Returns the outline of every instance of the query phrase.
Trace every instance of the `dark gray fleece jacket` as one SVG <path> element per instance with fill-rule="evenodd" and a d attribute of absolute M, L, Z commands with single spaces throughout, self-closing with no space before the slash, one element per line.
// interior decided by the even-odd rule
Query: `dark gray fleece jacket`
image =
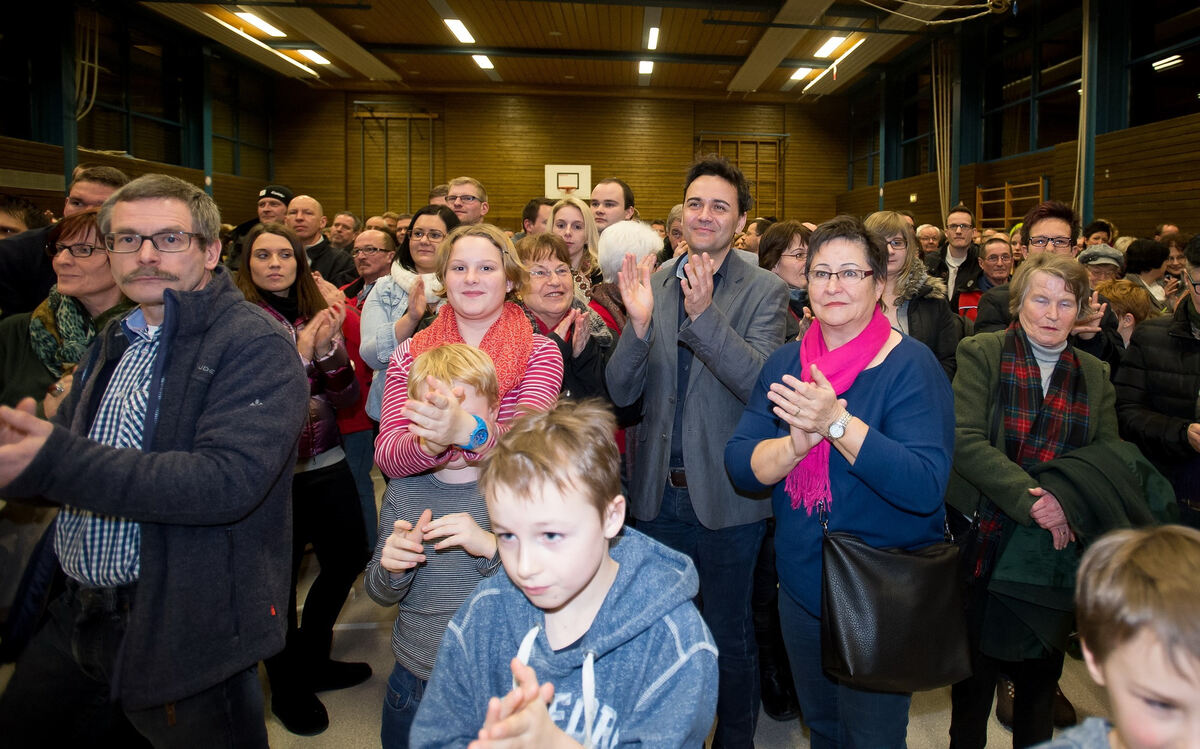
<path fill-rule="evenodd" d="M 306 414 L 309 387 L 295 347 L 280 326 L 243 297 L 220 266 L 203 289 L 193 292 L 166 291 L 162 338 L 152 378 L 141 450 L 112 448 L 86 438 L 102 394 L 129 342 L 119 321 L 109 324 L 85 356 L 71 393 L 56 417 L 54 430 L 29 467 L 2 491 L 8 497 L 35 497 L 141 522 L 140 577 L 113 686 L 126 709 L 139 709 L 176 701 L 204 690 L 283 648 L 289 597 L 291 545 L 291 484 L 298 436 Z"/>

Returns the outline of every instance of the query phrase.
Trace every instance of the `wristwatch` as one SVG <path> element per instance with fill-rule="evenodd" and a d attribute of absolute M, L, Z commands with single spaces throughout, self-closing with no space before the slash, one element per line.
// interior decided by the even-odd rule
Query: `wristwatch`
<path fill-rule="evenodd" d="M 852 417 L 847 410 L 844 409 L 840 417 L 828 427 L 828 435 L 830 439 L 839 439 L 843 437 L 847 426 Z"/>
<path fill-rule="evenodd" d="M 464 451 L 474 451 L 483 445 L 488 440 L 488 431 L 486 422 L 479 415 L 472 415 L 476 422 L 476 427 L 471 433 L 466 443 L 455 445 Z"/>

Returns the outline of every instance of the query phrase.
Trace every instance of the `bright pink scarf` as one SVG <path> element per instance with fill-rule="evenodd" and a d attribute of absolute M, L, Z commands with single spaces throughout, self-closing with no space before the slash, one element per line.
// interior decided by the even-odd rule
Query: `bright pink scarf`
<path fill-rule="evenodd" d="M 859 373 L 874 359 L 888 339 L 892 329 L 886 317 L 877 306 L 874 314 L 864 330 L 849 342 L 830 352 L 822 335 L 820 320 L 814 320 L 802 341 L 800 349 L 801 381 L 812 382 L 811 365 L 815 363 L 840 397 L 854 382 Z M 810 517 L 817 504 L 823 502 L 828 511 L 831 500 L 829 473 L 830 444 L 828 440 L 820 440 L 786 477 L 785 489 L 791 500 L 792 509 L 799 509 L 802 502 Z"/>

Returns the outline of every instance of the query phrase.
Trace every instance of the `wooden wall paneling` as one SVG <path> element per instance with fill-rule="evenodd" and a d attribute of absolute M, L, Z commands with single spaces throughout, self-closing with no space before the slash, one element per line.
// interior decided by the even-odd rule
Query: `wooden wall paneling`
<path fill-rule="evenodd" d="M 836 211 L 838 215 L 845 214 L 860 217 L 864 217 L 878 209 L 878 186 L 866 186 L 848 192 L 844 192 L 836 196 Z"/>
<path fill-rule="evenodd" d="M 1156 225 L 1165 222 L 1176 223 L 1189 232 L 1200 230 L 1200 114 L 1182 117 L 1103 135 L 1096 138 L 1095 216 L 1113 221 L 1122 235 L 1152 237 Z"/>
<path fill-rule="evenodd" d="M 259 191 L 267 184 L 262 180 L 225 174 L 214 174 L 212 188 L 213 197 L 221 208 L 222 222 L 231 224 L 235 226 L 244 221 L 256 217 L 256 209 Z"/>
<path fill-rule="evenodd" d="M 275 181 L 288 187 L 297 195 L 308 194 L 320 202 L 327 216 L 331 218 L 332 213 L 347 207 L 347 162 L 351 155 L 345 112 L 352 94 L 316 91 L 294 82 L 285 85 L 275 99 L 280 110 L 274 118 L 273 144 L 274 148 Z M 357 159 L 357 131 L 352 155 Z"/>
<path fill-rule="evenodd" d="M 682 178 L 692 158 L 692 105 L 686 101 L 641 99 L 561 99 L 549 97 L 494 95 L 447 97 L 445 108 L 446 177 L 468 175 L 480 180 L 488 190 L 490 206 L 489 220 L 505 228 L 517 229 L 523 204 L 544 192 L 544 163 L 590 163 L 594 182 L 612 176 L 624 178 L 634 190 L 637 208 L 643 217 L 664 217 L 672 205 L 682 200 Z"/>
<path fill-rule="evenodd" d="M 940 216 L 940 205 L 937 176 L 935 172 L 928 173 L 885 183 L 884 188 L 884 209 L 894 211 L 907 210 L 916 214 L 916 225 L 927 223 L 941 226 L 943 222 Z M 917 197 L 916 202 L 910 202 L 910 196 L 915 193 Z"/>
<path fill-rule="evenodd" d="M 784 208 L 780 217 L 820 223 L 840 213 L 838 194 L 845 190 L 848 155 L 848 138 L 845 126 L 846 108 L 845 101 L 836 97 L 824 97 L 818 106 L 785 105 L 784 110 L 783 130 L 790 134 L 785 144 L 784 165 Z"/>

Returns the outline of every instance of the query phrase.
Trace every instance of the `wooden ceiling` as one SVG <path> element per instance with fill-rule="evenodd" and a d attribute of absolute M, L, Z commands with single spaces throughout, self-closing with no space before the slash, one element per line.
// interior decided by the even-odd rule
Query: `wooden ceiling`
<path fill-rule="evenodd" d="M 758 0 L 715 2 L 711 0 L 660 0 L 654 5 L 623 0 L 512 0 L 252 0 L 240 3 L 193 3 L 171 0 L 142 4 L 281 73 L 323 87 L 370 91 L 538 93 L 575 95 L 710 98 L 771 101 L 813 100 L 852 85 L 870 65 L 886 61 L 936 28 L 924 21 L 957 19 L 978 11 L 920 7 L 894 0 L 874 0 L 870 4 L 848 0 Z M 251 11 L 286 34 L 276 39 L 234 14 Z M 471 45 L 458 41 L 444 20 L 457 17 L 476 40 Z M 826 59 L 816 58 L 817 50 L 833 35 L 847 37 Z M 839 57 L 861 42 L 837 67 L 837 75 L 824 75 L 805 95 L 801 92 Z M 317 51 L 331 62 L 321 65 L 303 57 L 303 50 Z M 646 49 L 649 27 L 659 28 L 657 49 Z M 486 55 L 494 69 L 482 70 L 471 55 Z M 641 60 L 654 62 L 650 75 L 638 75 Z M 790 78 L 801 67 L 813 68 L 802 80 Z M 902 10 L 907 19 L 873 6 Z"/>

